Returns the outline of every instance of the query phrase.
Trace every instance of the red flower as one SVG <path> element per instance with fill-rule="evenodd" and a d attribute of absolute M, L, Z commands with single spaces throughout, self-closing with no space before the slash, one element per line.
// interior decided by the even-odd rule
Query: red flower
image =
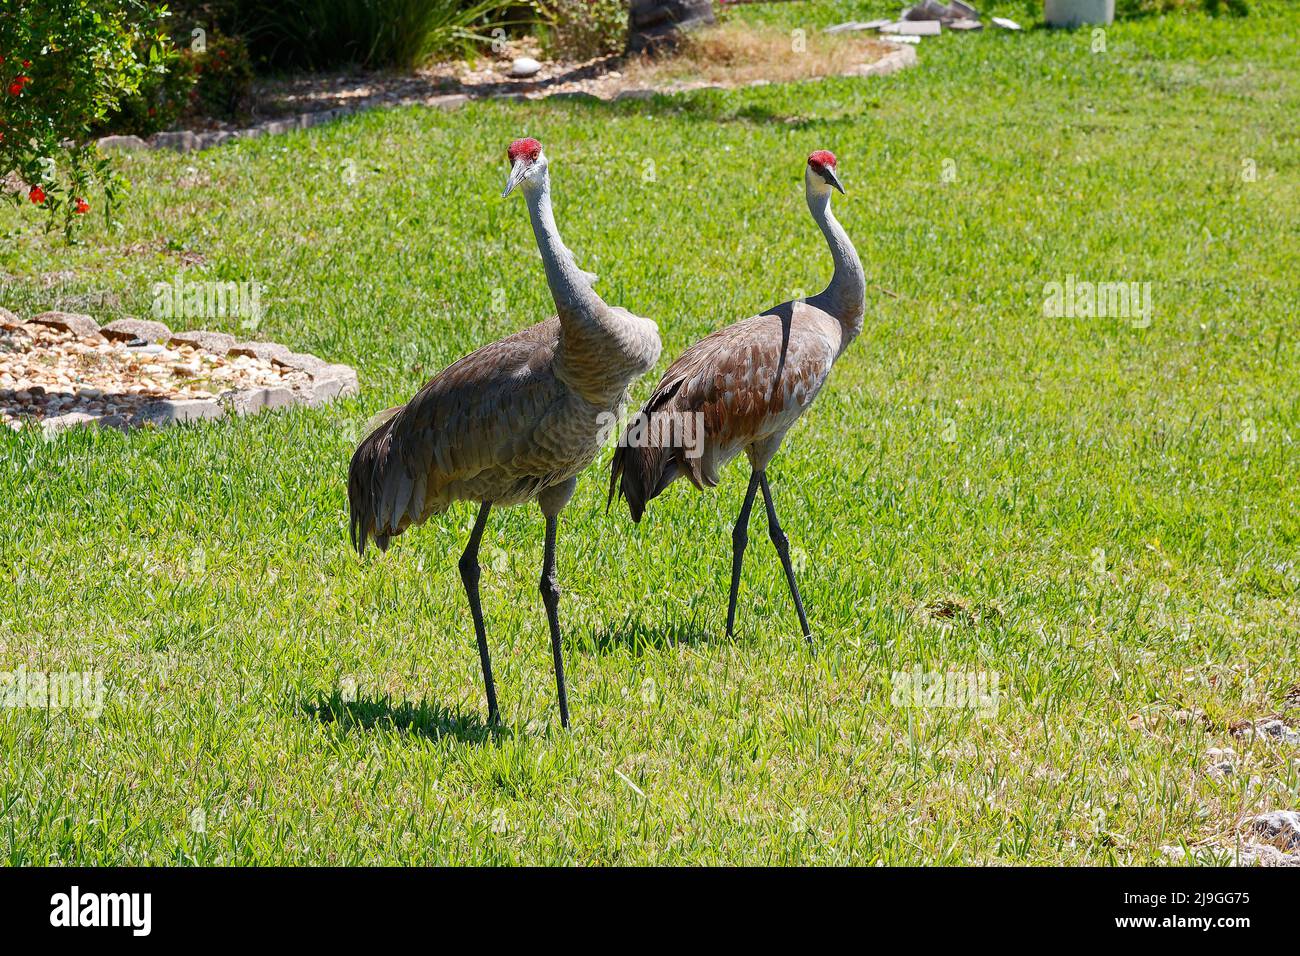
<path fill-rule="evenodd" d="M 90 208 L 88 203 L 83 198 L 77 198 L 75 201 L 74 212 L 78 215 L 83 215 L 88 212 Z"/>
<path fill-rule="evenodd" d="M 38 186 L 33 186 L 29 193 L 29 200 L 34 204 L 43 204 L 46 198 L 46 194 L 42 188 Z"/>
<path fill-rule="evenodd" d="M 22 60 L 22 68 L 26 69 L 30 68 L 31 64 L 31 60 Z"/>
<path fill-rule="evenodd" d="M 24 85 L 21 79 L 16 80 L 11 83 L 8 88 L 8 92 L 13 96 L 18 96 L 23 92 Z"/>

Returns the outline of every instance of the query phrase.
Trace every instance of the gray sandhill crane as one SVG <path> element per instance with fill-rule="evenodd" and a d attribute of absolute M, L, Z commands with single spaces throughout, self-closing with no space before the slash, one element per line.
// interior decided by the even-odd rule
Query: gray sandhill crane
<path fill-rule="evenodd" d="M 486 691 L 490 722 L 499 718 L 479 594 L 479 546 L 491 508 L 537 500 L 546 521 L 544 555 L 540 588 L 549 624 L 562 726 L 569 722 L 558 618 L 559 589 L 556 578 L 557 516 L 571 498 L 579 475 L 597 456 L 610 419 L 622 415 L 629 384 L 656 364 L 661 348 L 656 323 L 605 303 L 592 287 L 596 277 L 579 269 L 560 237 L 552 211 L 548 162 L 537 140 L 521 138 L 508 147 L 510 170 L 503 197 L 519 186 L 524 194 L 557 315 L 484 347 L 453 363 L 428 382 L 407 404 L 380 414 L 381 424 L 360 443 L 351 461 L 348 486 L 352 544 L 363 555 L 368 538 L 385 551 L 391 538 L 461 500 L 479 502 L 478 514 L 458 566 L 471 609 Z"/>
<path fill-rule="evenodd" d="M 808 299 L 785 302 L 764 313 L 720 329 L 689 348 L 665 373 L 651 398 L 624 431 L 611 465 L 609 501 L 617 490 L 627 501 L 633 520 L 639 522 L 647 504 L 683 474 L 698 489 L 715 487 L 720 468 L 743 450 L 748 456 L 752 471 L 744 502 L 733 530 L 733 561 L 726 634 L 732 635 L 747 528 L 757 489 L 762 488 L 769 534 L 782 563 L 804 636 L 811 646 L 811 635 L 790 560 L 788 541 L 778 521 L 765 471 L 790 427 L 813 402 L 837 358 L 862 329 L 865 306 L 865 276 L 854 246 L 830 210 L 831 189 L 844 191 L 838 179 L 834 154 L 823 150 L 810 154 L 805 173 L 806 204 L 828 243 L 835 270 L 826 290 Z M 703 425 L 703 440 L 682 441 L 693 421 Z"/>

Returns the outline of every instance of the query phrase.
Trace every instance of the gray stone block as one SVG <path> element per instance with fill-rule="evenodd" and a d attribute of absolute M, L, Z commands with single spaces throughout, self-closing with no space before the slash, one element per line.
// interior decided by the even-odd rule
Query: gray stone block
<path fill-rule="evenodd" d="M 879 76 L 886 76 L 915 65 L 919 61 L 915 49 L 909 46 L 900 46 L 877 61 L 860 66 L 849 74 L 866 77 Z"/>
<path fill-rule="evenodd" d="M 199 330 L 173 333 L 167 343 L 172 346 L 187 345 L 219 355 L 227 354 L 232 347 L 236 345 L 237 340 L 234 336 L 225 333 Z"/>
<path fill-rule="evenodd" d="M 218 401 L 210 399 L 179 399 L 175 400 L 162 400 L 148 404 L 133 416 L 132 425 L 165 425 L 193 421 L 216 420 L 225 416 L 226 410 Z"/>
<path fill-rule="evenodd" d="M 277 361 L 293 353 L 286 347 L 277 343 L 247 341 L 237 343 L 228 349 L 228 354 L 236 356 L 248 356 L 269 361 Z"/>
<path fill-rule="evenodd" d="M 431 107 L 448 110 L 459 108 L 469 102 L 469 97 L 464 94 L 448 94 L 431 97 L 425 100 L 425 104 Z"/>
<path fill-rule="evenodd" d="M 938 36 L 941 32 L 941 23 L 936 20 L 919 20 L 917 21 L 899 21 L 880 27 L 880 33 L 908 36 Z"/>
<path fill-rule="evenodd" d="M 195 132 L 187 130 L 172 132 L 159 132 L 150 137 L 149 144 L 155 148 L 166 148 L 181 152 L 190 152 L 199 148 L 199 137 Z"/>
<path fill-rule="evenodd" d="M 41 428 L 46 437 L 51 438 L 60 433 L 69 429 L 79 427 L 93 423 L 96 419 L 92 415 L 82 412 L 70 412 L 65 414 L 49 417 L 41 421 Z"/>
<path fill-rule="evenodd" d="M 108 339 L 118 341 L 128 341 L 139 338 L 151 343 L 166 343 L 172 336 L 171 330 L 161 322 L 128 318 L 116 320 L 101 327 L 99 331 Z"/>
<path fill-rule="evenodd" d="M 144 139 L 134 135 L 113 135 L 99 138 L 96 143 L 101 150 L 116 150 L 131 151 L 148 149 L 149 145 Z"/>
<path fill-rule="evenodd" d="M 262 388 L 257 388 L 223 393 L 220 401 L 237 415 L 255 415 L 264 411 L 290 407 L 297 403 L 292 389 L 276 386 Z"/>
<path fill-rule="evenodd" d="M 87 315 L 54 311 L 38 314 L 30 320 L 31 323 L 44 325 L 65 331 L 70 331 L 80 338 L 97 338 L 99 333 L 99 325 L 94 319 Z"/>

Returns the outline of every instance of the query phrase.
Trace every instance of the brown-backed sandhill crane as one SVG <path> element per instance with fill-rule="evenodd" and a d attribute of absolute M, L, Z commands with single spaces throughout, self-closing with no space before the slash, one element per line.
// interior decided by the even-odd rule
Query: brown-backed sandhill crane
<path fill-rule="evenodd" d="M 560 639 L 556 569 L 557 516 L 574 493 L 577 475 L 595 459 L 612 417 L 621 416 L 630 382 L 654 366 L 661 350 L 656 323 L 605 303 L 593 289 L 594 275 L 581 271 L 559 236 L 552 210 L 548 162 L 537 140 L 521 138 L 508 148 L 510 171 L 503 195 L 522 188 L 557 315 L 471 353 L 436 375 L 407 404 L 383 413 L 383 423 L 360 443 L 350 463 L 349 486 L 352 543 L 363 555 L 368 538 L 384 551 L 393 536 L 462 500 L 479 502 L 478 514 L 458 566 L 470 605 L 485 684 L 490 722 L 499 718 L 479 594 L 479 546 L 491 508 L 537 500 L 546 522 L 541 592 L 549 624 L 562 725 L 568 727 L 568 708 Z"/>
<path fill-rule="evenodd" d="M 807 205 L 829 244 L 834 270 L 826 290 L 808 299 L 785 302 L 764 313 L 720 329 L 692 346 L 668 369 L 639 415 L 630 420 L 612 460 L 609 499 L 618 491 L 627 501 L 633 520 L 639 522 L 648 502 L 683 474 L 700 490 L 718 484 L 720 467 L 744 450 L 753 469 L 744 501 L 733 531 L 733 560 L 726 633 L 732 635 L 748 523 L 757 489 L 763 491 L 769 534 L 782 563 L 804 636 L 811 643 L 811 635 L 794 575 L 787 539 L 780 526 L 765 471 L 788 430 L 813 402 L 837 358 L 863 328 L 865 276 L 854 246 L 830 210 L 832 188 L 844 193 L 836 174 L 836 159 L 829 151 L 811 153 L 804 176 Z M 703 440 L 682 441 L 696 421 L 703 427 Z"/>

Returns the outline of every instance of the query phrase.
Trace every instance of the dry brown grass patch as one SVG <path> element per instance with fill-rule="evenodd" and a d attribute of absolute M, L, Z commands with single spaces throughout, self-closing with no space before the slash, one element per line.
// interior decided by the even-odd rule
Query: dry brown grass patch
<path fill-rule="evenodd" d="M 850 34 L 825 34 L 817 31 L 806 34 L 803 50 L 796 50 L 796 43 L 790 32 L 773 27 L 726 23 L 689 34 L 675 54 L 657 59 L 645 57 L 628 61 L 624 68 L 624 76 L 634 85 L 652 86 L 662 82 L 690 80 L 723 85 L 741 85 L 758 81 L 787 82 L 842 74 L 878 59 L 890 50 L 889 45 L 873 38 Z"/>

